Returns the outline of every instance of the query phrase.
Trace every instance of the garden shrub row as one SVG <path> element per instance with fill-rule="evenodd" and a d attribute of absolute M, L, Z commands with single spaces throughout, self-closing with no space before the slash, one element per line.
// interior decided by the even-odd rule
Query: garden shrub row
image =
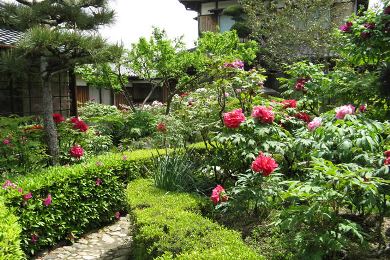
<path fill-rule="evenodd" d="M 7 260 L 20 259 L 23 257 L 23 253 L 20 247 L 20 236 L 21 228 L 17 222 L 17 218 L 5 207 L 4 202 L 1 197 L 0 200 L 0 256 L 0 260 Z"/>
<path fill-rule="evenodd" d="M 66 240 L 70 241 L 87 231 L 112 221 L 120 214 L 124 212 L 126 208 L 124 191 L 126 183 L 138 177 L 143 177 L 147 175 L 147 167 L 151 162 L 151 158 L 156 155 L 156 150 L 140 150 L 135 152 L 113 153 L 99 156 L 87 162 L 67 167 L 53 167 L 39 173 L 32 174 L 16 180 L 1 190 L 2 196 L 6 199 L 5 204 L 19 218 L 18 222 L 22 229 L 20 236 L 22 250 L 30 256 L 38 251 L 56 244 L 60 241 Z"/>
<path fill-rule="evenodd" d="M 127 190 L 127 200 L 129 204 L 136 231 L 133 248 L 132 257 L 135 259 L 170 259 L 174 258 L 183 259 L 264 259 L 259 254 L 244 244 L 239 233 L 235 231 L 229 230 L 200 215 L 201 211 L 209 201 L 187 193 L 168 192 L 157 188 L 153 185 L 153 181 L 145 179 L 139 179 L 129 184 Z"/>

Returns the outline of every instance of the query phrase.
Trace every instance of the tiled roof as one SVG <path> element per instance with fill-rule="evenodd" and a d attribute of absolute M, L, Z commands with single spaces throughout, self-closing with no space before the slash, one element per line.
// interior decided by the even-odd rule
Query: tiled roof
<path fill-rule="evenodd" d="M 0 45 L 13 45 L 21 38 L 22 34 L 22 33 L 17 31 L 6 29 L 1 29 L 0 27 Z"/>

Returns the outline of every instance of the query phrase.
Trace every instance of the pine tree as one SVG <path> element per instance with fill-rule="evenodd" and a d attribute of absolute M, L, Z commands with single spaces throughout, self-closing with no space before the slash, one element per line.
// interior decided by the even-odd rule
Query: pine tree
<path fill-rule="evenodd" d="M 53 105 L 51 79 L 54 75 L 68 70 L 79 64 L 94 63 L 94 61 L 111 60 L 119 57 L 122 51 L 121 47 L 107 44 L 107 42 L 98 35 L 96 30 L 101 26 L 113 22 L 114 12 L 108 6 L 108 0 L 14 0 L 16 1 L 0 2 L 0 27 L 12 29 L 23 32 L 22 38 L 11 52 L 15 56 L 24 58 L 26 62 L 34 61 L 40 63 L 40 76 L 42 81 L 43 115 L 48 148 L 52 164 L 59 164 L 59 150 L 57 130 L 52 116 L 53 112 Z"/>

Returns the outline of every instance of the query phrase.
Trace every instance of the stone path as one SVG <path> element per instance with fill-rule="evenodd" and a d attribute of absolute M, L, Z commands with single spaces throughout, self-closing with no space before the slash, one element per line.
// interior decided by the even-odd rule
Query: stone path
<path fill-rule="evenodd" d="M 130 224 L 127 217 L 121 217 L 117 222 L 110 226 L 105 227 L 97 231 L 98 232 L 88 234 L 78 240 L 72 245 L 57 248 L 51 251 L 45 252 L 40 256 L 35 259 L 37 260 L 54 260 L 58 259 L 75 260 L 124 260 L 129 259 L 131 242 L 132 242 L 132 238 L 129 234 L 129 230 Z"/>

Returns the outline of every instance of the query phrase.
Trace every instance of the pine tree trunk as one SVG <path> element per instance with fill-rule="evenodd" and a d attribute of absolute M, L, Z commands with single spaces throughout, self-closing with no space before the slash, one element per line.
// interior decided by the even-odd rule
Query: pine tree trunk
<path fill-rule="evenodd" d="M 46 134 L 46 139 L 50 157 L 51 155 L 51 164 L 56 166 L 59 162 L 59 151 L 58 136 L 57 129 L 55 123 L 53 119 L 53 102 L 51 82 L 51 76 L 46 73 L 44 68 L 40 71 L 43 72 L 42 77 L 42 98 L 43 112 L 44 126 Z M 43 64 L 42 67 L 43 68 L 47 65 Z"/>

